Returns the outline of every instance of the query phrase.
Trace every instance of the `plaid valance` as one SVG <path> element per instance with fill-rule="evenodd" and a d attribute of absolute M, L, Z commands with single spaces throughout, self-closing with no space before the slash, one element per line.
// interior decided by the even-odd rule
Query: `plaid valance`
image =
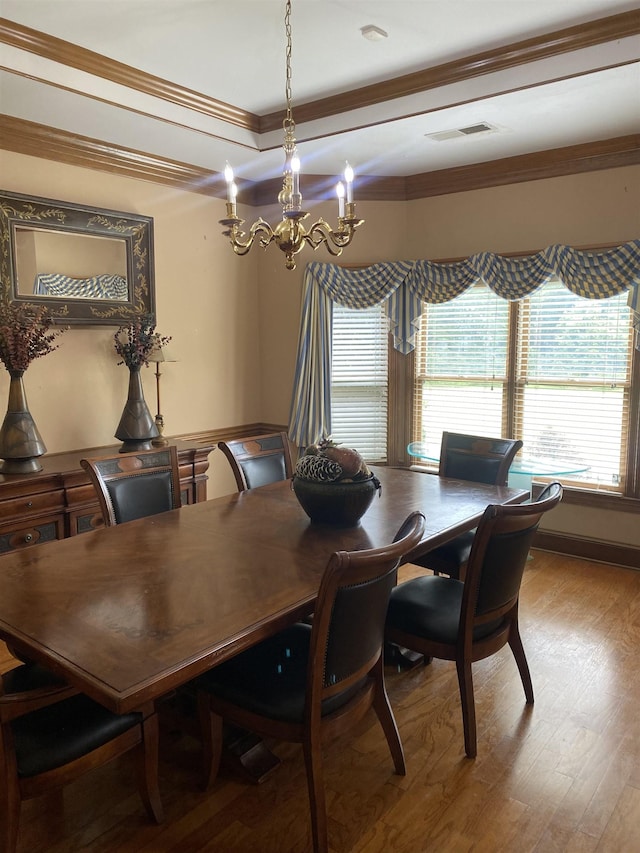
<path fill-rule="evenodd" d="M 487 251 L 453 263 L 436 263 L 425 260 L 378 263 L 365 268 L 349 269 L 333 264 L 312 262 L 305 269 L 300 335 L 290 418 L 289 436 L 299 446 L 306 446 L 331 432 L 330 411 L 332 302 L 354 309 L 369 307 L 384 302 L 396 350 L 406 354 L 414 349 L 416 329 L 424 303 L 440 303 L 450 301 L 481 280 L 500 297 L 513 301 L 524 298 L 553 278 L 559 278 L 574 294 L 591 299 L 607 298 L 631 288 L 630 305 L 638 304 L 640 285 L 640 238 L 611 250 L 596 252 L 581 251 L 564 245 L 553 245 L 534 255 L 518 258 L 507 258 Z"/>

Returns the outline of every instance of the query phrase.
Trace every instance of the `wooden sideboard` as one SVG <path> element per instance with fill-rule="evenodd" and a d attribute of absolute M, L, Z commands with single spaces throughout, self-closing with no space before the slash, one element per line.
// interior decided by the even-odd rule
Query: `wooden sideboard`
<path fill-rule="evenodd" d="M 41 459 L 43 470 L 37 473 L 22 475 L 0 475 L 0 554 L 93 530 L 104 525 L 95 491 L 80 463 L 81 458 L 114 454 L 118 452 L 120 445 L 109 446 L 65 453 L 44 455 Z M 178 449 L 182 505 L 190 504 L 206 500 L 206 484 L 210 453 L 216 444 L 177 440 L 172 442 Z"/>

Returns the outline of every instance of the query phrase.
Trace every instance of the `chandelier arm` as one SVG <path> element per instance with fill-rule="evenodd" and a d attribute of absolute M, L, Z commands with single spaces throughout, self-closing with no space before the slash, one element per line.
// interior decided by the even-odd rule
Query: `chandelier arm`
<path fill-rule="evenodd" d="M 265 248 L 274 238 L 274 233 L 269 224 L 260 217 L 251 227 L 247 238 L 243 239 L 245 236 L 245 232 L 241 230 L 242 219 L 231 222 L 227 221 L 222 224 L 229 224 L 229 228 L 225 233 L 229 238 L 234 251 L 237 255 L 242 256 L 247 254 L 250 250 L 255 240 L 258 235 L 260 244 Z"/>
<path fill-rule="evenodd" d="M 250 233 L 252 242 L 259 235 L 259 242 L 262 247 L 265 248 L 274 240 L 275 234 L 272 228 L 266 221 L 260 218 L 251 226 Z"/>
<path fill-rule="evenodd" d="M 355 220 L 351 221 L 342 219 L 339 220 L 339 228 L 334 231 L 323 219 L 319 219 L 309 230 L 307 239 L 309 243 L 315 250 L 323 241 L 330 253 L 336 255 L 341 253 L 342 249 L 349 245 L 353 238 L 356 229 L 364 220 Z M 331 250 L 334 245 L 338 250 L 336 253 Z"/>

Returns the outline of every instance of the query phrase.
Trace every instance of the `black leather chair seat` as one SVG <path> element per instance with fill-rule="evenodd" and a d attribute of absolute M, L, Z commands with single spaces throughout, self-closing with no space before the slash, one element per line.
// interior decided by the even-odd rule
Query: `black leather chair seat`
<path fill-rule="evenodd" d="M 395 628 L 415 636 L 441 643 L 455 645 L 460 632 L 460 620 L 464 583 L 450 578 L 439 576 L 423 576 L 394 587 L 390 597 L 386 623 L 388 628 Z M 474 630 L 474 639 L 477 640 L 492 633 L 500 623 L 494 621 L 478 626 Z"/>
<path fill-rule="evenodd" d="M 63 680 L 59 678 L 51 671 L 35 663 L 29 661 L 20 666 L 18 666 L 4 674 L 2 679 L 3 687 L 5 694 L 19 693 L 44 688 L 54 687 L 65 684 Z"/>
<path fill-rule="evenodd" d="M 82 693 L 20 717 L 12 722 L 18 773 L 19 777 L 30 777 L 61 766 L 92 751 L 130 728 L 141 723 L 141 714 L 116 715 Z M 26 664 L 12 671 L 11 677 L 4 680 L 5 694 L 30 690 L 60 683 L 45 669 L 33 664 Z"/>
<path fill-rule="evenodd" d="M 425 558 L 428 562 L 428 567 L 436 573 L 445 574 L 458 580 L 460 567 L 464 566 L 468 561 L 476 531 L 475 529 L 459 535 L 454 539 L 428 553 Z"/>
<path fill-rule="evenodd" d="M 304 717 L 308 662 L 310 646 L 311 625 L 297 623 L 273 637 L 266 640 L 207 672 L 194 683 L 197 688 L 214 693 L 217 697 L 269 718 L 286 722 L 301 723 Z M 366 682 L 366 678 L 353 686 L 322 702 L 322 715 L 330 714 L 348 702 Z"/>

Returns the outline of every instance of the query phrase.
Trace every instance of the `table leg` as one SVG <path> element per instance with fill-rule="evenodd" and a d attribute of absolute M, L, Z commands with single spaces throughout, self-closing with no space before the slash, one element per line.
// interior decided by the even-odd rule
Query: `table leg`
<path fill-rule="evenodd" d="M 411 670 L 421 665 L 428 665 L 432 659 L 425 659 L 421 653 L 399 646 L 395 643 L 385 642 L 384 651 L 384 664 L 396 668 L 398 672 Z"/>
<path fill-rule="evenodd" d="M 226 727 L 224 734 L 224 745 L 221 762 L 222 767 L 248 783 L 258 784 L 265 780 L 281 763 L 279 758 L 267 747 L 259 736 L 244 730 Z M 171 696 L 164 699 L 159 705 L 158 709 L 165 728 L 178 730 L 187 734 L 200 741 L 200 733 L 195 704 L 195 696 L 185 690 L 180 690 Z"/>

